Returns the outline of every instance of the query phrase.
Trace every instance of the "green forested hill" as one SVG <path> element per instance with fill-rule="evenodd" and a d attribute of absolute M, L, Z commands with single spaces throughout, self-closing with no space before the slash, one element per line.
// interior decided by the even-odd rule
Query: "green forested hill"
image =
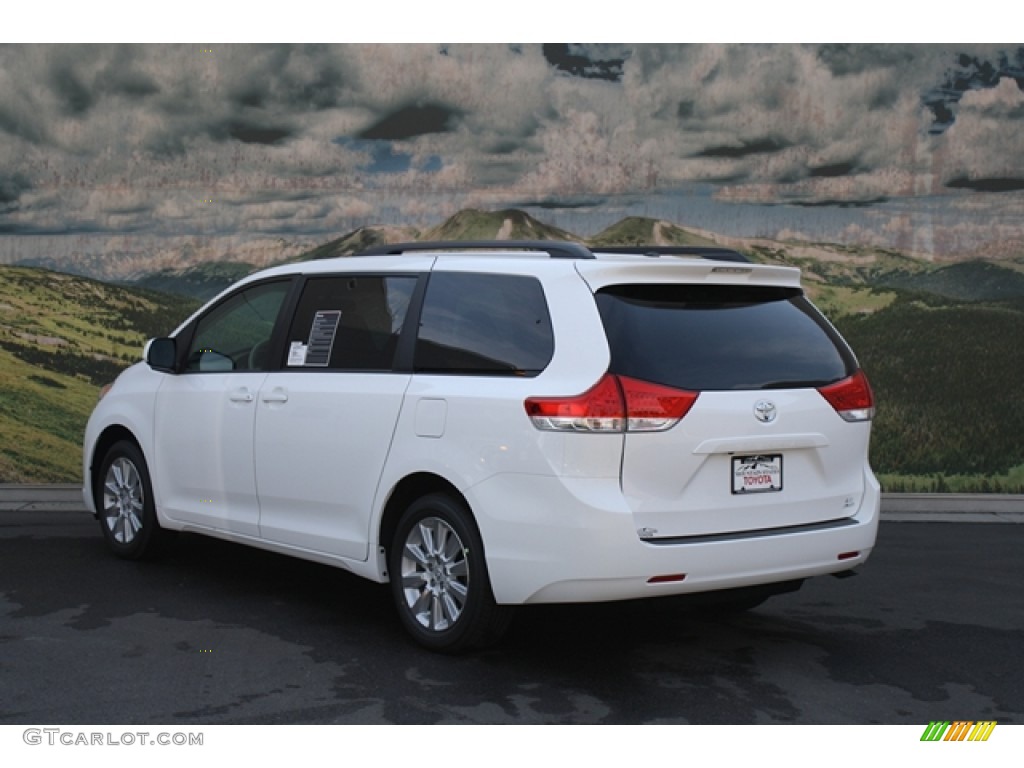
<path fill-rule="evenodd" d="M 82 432 L 101 386 L 113 380 L 122 369 L 140 358 L 145 339 L 170 332 L 196 305 L 196 301 L 139 290 L 130 290 L 84 278 L 34 268 L 0 267 L 0 482 L 38 482 L 75 481 L 79 478 Z"/>
<path fill-rule="evenodd" d="M 885 309 L 870 314 L 836 317 L 836 324 L 856 351 L 872 383 L 878 404 L 872 440 L 872 463 L 881 474 L 926 477 L 936 490 L 945 490 L 951 476 L 973 475 L 976 489 L 1020 492 L 1024 487 L 1024 404 L 1019 383 L 1024 375 L 1024 302 L 980 303 L 925 301 L 903 296 Z"/>
<path fill-rule="evenodd" d="M 1002 300 L 1024 297 L 1024 272 L 1005 266 L 989 262 L 971 261 L 946 266 L 924 272 L 893 272 L 882 276 L 875 284 L 912 291 L 931 294 L 959 300 L 978 301 Z"/>

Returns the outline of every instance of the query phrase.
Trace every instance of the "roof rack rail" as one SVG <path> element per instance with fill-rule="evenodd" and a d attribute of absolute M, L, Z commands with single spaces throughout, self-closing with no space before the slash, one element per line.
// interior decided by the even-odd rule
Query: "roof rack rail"
<path fill-rule="evenodd" d="M 590 248 L 594 253 L 614 253 L 637 254 L 651 256 L 671 255 L 692 256 L 712 260 L 749 263 L 750 259 L 735 250 L 715 247 L 689 246 L 601 246 Z"/>
<path fill-rule="evenodd" d="M 530 240 L 478 240 L 474 241 L 429 241 L 396 243 L 372 247 L 356 254 L 357 256 L 396 255 L 418 251 L 509 250 L 524 250 L 545 252 L 552 258 L 585 259 L 594 259 L 593 253 L 584 245 L 569 241 Z"/>

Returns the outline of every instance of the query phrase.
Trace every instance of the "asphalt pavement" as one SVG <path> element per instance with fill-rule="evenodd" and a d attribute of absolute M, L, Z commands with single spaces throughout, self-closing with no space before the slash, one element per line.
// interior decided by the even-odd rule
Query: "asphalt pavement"
<path fill-rule="evenodd" d="M 0 524 L 0 725 L 166 724 L 190 732 L 205 724 L 696 724 L 913 725 L 908 736 L 914 746 L 928 722 L 949 720 L 998 721 L 994 740 L 1024 720 L 1024 678 L 1017 671 L 1024 642 L 1024 575 L 1020 568 L 1024 526 L 883 522 L 872 559 L 851 578 L 817 578 L 744 614 L 722 613 L 682 599 L 521 607 L 503 643 L 473 654 L 450 658 L 420 649 L 402 631 L 387 588 L 334 568 L 201 536 L 177 536 L 157 562 L 127 562 L 110 555 L 97 524 L 82 512 L 73 491 L 8 494 Z M 972 762 L 995 766 L 989 750 Z M 837 736 L 842 764 L 850 746 Z M 688 734 L 674 732 L 686 752 Z"/>

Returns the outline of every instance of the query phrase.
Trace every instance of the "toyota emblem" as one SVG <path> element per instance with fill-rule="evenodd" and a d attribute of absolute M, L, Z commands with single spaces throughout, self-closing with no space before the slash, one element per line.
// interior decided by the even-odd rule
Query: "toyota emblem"
<path fill-rule="evenodd" d="M 774 403 L 766 400 L 758 400 L 754 406 L 754 414 L 757 419 L 764 423 L 771 423 L 777 418 L 777 409 Z"/>

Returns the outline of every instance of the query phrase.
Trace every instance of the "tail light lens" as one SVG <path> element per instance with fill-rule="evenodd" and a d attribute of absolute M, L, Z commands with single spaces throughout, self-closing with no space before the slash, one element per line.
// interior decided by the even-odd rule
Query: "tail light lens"
<path fill-rule="evenodd" d="M 862 369 L 858 370 L 853 376 L 818 390 L 844 420 L 851 422 L 867 421 L 872 419 L 875 411 L 873 394 L 867 378 Z"/>
<path fill-rule="evenodd" d="M 690 391 L 676 389 L 626 377 L 618 377 L 626 407 L 627 423 L 626 431 L 636 432 L 663 431 L 671 428 L 686 415 L 696 400 L 699 393 Z"/>
<path fill-rule="evenodd" d="M 691 408 L 699 393 L 676 389 L 609 373 L 603 376 L 594 387 L 580 395 L 562 398 L 552 397 L 528 398 L 525 403 L 527 414 L 538 429 L 550 431 L 597 432 L 647 432 L 668 430 L 681 420 Z"/>

